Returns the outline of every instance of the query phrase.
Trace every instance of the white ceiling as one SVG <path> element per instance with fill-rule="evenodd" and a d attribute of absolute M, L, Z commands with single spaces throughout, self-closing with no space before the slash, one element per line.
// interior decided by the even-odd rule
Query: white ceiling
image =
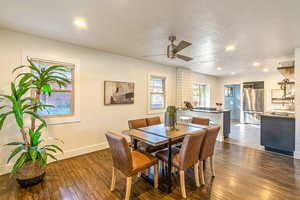
<path fill-rule="evenodd" d="M 6 28 L 27 33 L 119 54 L 174 66 L 188 67 L 197 72 L 219 76 L 228 75 L 234 72 L 238 74 L 260 71 L 264 68 L 275 70 L 278 60 L 285 60 L 287 56 L 293 55 L 294 47 L 300 47 L 300 0 L 294 0 L 90 0 L 86 1 L 78 0 L 53 0 L 49 1 L 33 0 L 22 1 L 18 0 L 0 0 L 0 27 Z M 165 55 L 157 56 L 165 53 L 169 34 L 175 34 L 178 40 L 186 40 L 192 42 L 192 46 L 184 50 L 182 54 L 194 57 L 193 61 L 188 62 L 167 59 Z M 86 30 L 80 30 L 74 26 L 73 20 L 78 17 L 84 18 L 88 24 Z M 225 52 L 225 47 L 230 44 L 234 44 L 237 49 L 233 52 Z M 252 67 L 254 61 L 262 63 L 261 67 Z M 215 69 L 221 67 L 221 72 Z"/>

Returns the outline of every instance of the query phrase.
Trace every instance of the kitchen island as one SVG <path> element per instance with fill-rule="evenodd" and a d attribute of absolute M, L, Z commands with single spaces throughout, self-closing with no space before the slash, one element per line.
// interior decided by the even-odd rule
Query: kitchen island
<path fill-rule="evenodd" d="M 223 141 L 223 139 L 228 137 L 230 132 L 230 110 L 221 110 L 221 111 L 211 108 L 194 108 L 192 109 L 178 109 L 177 114 L 178 112 L 178 119 L 180 120 L 184 119 L 185 120 L 189 120 L 193 117 L 200 117 L 209 118 L 210 120 L 210 125 L 220 125 L 221 127 L 220 133 L 218 137 L 218 141 Z"/>
<path fill-rule="evenodd" d="M 267 151 L 271 151 L 284 154 L 293 156 L 295 149 L 295 118 L 293 114 L 281 114 L 269 113 L 265 113 L 261 115 L 261 145 L 263 145 Z"/>

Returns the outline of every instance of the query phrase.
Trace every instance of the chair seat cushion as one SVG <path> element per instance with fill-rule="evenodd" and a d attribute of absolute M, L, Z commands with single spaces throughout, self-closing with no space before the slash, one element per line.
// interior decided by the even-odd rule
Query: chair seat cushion
<path fill-rule="evenodd" d="M 158 163 L 158 159 L 150 154 L 144 153 L 142 153 L 138 151 L 132 151 L 131 154 L 132 154 L 133 168 L 132 172 L 131 174 L 133 175 L 150 167 Z"/>
<path fill-rule="evenodd" d="M 173 157 L 172 164 L 177 168 L 179 168 L 179 155 L 180 149 L 179 149 L 175 147 L 173 148 L 172 149 L 172 159 Z M 163 161 L 168 162 L 168 149 L 164 149 L 164 150 L 159 151 L 155 154 L 157 158 Z"/>
<path fill-rule="evenodd" d="M 152 153 L 157 151 L 160 150 L 164 149 L 166 146 L 167 145 L 153 146 L 143 142 L 139 142 L 138 145 L 138 150 L 142 152 Z"/>

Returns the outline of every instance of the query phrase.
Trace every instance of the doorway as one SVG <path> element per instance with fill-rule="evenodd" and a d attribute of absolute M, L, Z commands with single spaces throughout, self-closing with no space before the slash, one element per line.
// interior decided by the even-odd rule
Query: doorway
<path fill-rule="evenodd" d="M 229 110 L 231 110 L 231 130 L 228 138 L 225 139 L 225 142 L 227 142 L 240 145 L 253 147 L 259 149 L 261 149 L 260 142 L 260 127 L 259 125 L 251 124 L 244 123 L 244 119 L 242 114 L 241 116 L 242 111 L 241 98 L 241 85 L 239 84 L 227 84 L 229 85 L 224 85 L 224 109 Z"/>
<path fill-rule="evenodd" d="M 224 85 L 224 109 L 229 110 L 231 110 L 231 120 L 236 122 L 240 122 L 241 105 L 241 101 L 240 88 L 241 88 L 239 84 L 231 84 L 229 85 Z"/>

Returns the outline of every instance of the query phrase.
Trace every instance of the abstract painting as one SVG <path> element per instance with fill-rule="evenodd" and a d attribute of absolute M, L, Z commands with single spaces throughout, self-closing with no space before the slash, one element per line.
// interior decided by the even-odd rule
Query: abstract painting
<path fill-rule="evenodd" d="M 104 84 L 104 104 L 107 105 L 126 104 L 133 104 L 134 102 L 134 83 L 129 82 L 109 81 L 105 81 Z"/>

